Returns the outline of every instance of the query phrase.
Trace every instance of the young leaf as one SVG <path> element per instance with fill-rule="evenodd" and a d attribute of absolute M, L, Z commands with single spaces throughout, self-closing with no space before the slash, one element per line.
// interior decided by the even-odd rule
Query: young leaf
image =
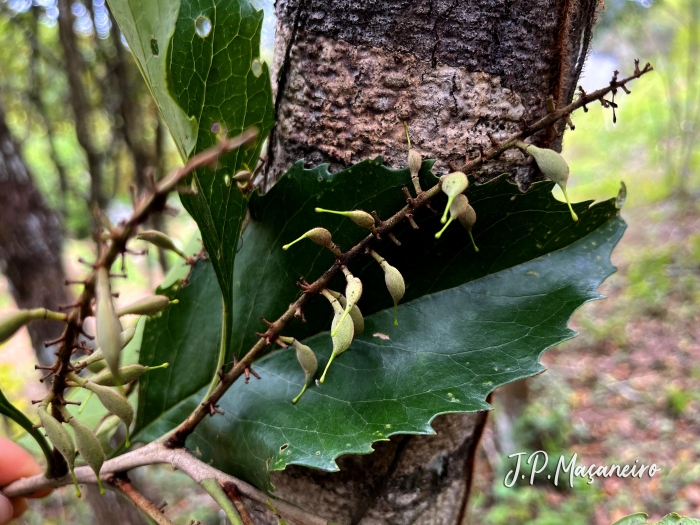
<path fill-rule="evenodd" d="M 53 467 L 53 461 L 52 448 L 41 432 L 34 427 L 32 421 L 24 415 L 21 411 L 11 404 L 0 388 L 0 414 L 8 417 L 21 426 L 28 434 L 32 436 L 41 449 L 46 459 L 47 463 L 46 471 L 47 475 L 51 474 Z"/>

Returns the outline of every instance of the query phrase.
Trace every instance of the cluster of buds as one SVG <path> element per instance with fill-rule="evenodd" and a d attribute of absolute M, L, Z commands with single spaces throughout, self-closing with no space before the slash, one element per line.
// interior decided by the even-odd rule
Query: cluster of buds
<path fill-rule="evenodd" d="M 68 364 L 65 374 L 65 385 L 70 388 L 83 388 L 96 396 L 108 412 L 126 425 L 126 446 L 129 447 L 129 430 L 134 418 L 134 410 L 127 398 L 128 391 L 124 386 L 133 384 L 144 373 L 152 369 L 167 367 L 168 363 L 155 367 L 148 367 L 137 364 L 120 367 L 121 352 L 133 338 L 136 331 L 136 322 L 124 331 L 120 318 L 126 315 L 151 315 L 159 313 L 169 305 L 178 302 L 161 295 L 150 296 L 118 309 L 114 307 L 109 270 L 101 266 L 95 269 L 94 280 L 95 303 L 94 310 L 97 343 L 99 347 L 92 351 L 83 345 L 77 347 L 88 351 L 89 355 Z M 47 436 L 66 461 L 75 481 L 74 470 L 76 451 L 95 472 L 99 483 L 99 472 L 105 457 L 104 450 L 96 433 L 68 412 L 63 396 L 52 393 L 38 404 L 37 414 Z M 75 322 L 69 315 L 41 308 L 14 312 L 0 318 L 0 344 L 11 337 L 20 329 L 32 321 L 45 319 L 70 323 Z M 99 365 L 103 369 L 94 375 L 83 377 L 79 374 L 87 369 L 92 370 Z M 158 247 L 164 247 L 163 236 L 147 235 Z M 58 363 L 49 369 L 54 373 L 60 368 Z M 66 426 L 70 426 L 74 432 L 69 432 Z M 76 481 L 76 492 L 80 493 Z"/>
<path fill-rule="evenodd" d="M 324 383 L 327 372 L 334 359 L 348 349 L 353 341 L 364 329 L 364 320 L 357 304 L 362 295 L 363 285 L 360 279 L 355 277 L 344 264 L 341 268 L 347 280 L 345 295 L 325 288 L 320 292 L 330 303 L 334 312 L 330 333 L 333 346 L 330 358 L 318 382 Z M 440 177 L 440 190 L 449 198 L 440 220 L 444 227 L 434 235 L 437 240 L 455 219 L 468 231 L 475 252 L 479 252 L 472 231 L 477 219 L 476 213 L 465 194 L 470 182 L 465 173 L 458 171 Z M 579 220 L 571 206 L 566 191 L 569 169 L 562 156 L 551 150 L 539 148 L 517 141 L 516 146 L 533 156 L 543 173 L 562 188 L 574 221 Z M 394 325 L 398 326 L 397 307 L 405 292 L 405 283 L 402 274 L 374 250 L 367 248 L 367 252 L 377 261 L 384 272 L 386 285 L 394 303 Z M 305 384 L 293 403 L 297 402 L 312 380 L 318 368 L 318 362 L 312 349 L 293 338 L 281 336 L 277 340 L 283 344 L 291 344 L 296 348 L 297 357 L 306 377 Z M 330 232 L 321 226 L 310 230 L 289 244 L 283 246 L 283 250 L 287 250 L 296 243 L 304 239 L 308 239 L 330 250 L 337 258 L 342 259 L 343 255 L 338 246 L 334 243 Z M 341 211 L 315 208 L 317 213 L 330 213 L 347 217 L 360 227 L 368 229 L 375 237 L 379 237 L 375 216 L 362 210 Z M 419 180 L 419 173 L 422 163 L 421 155 L 412 147 L 408 127 L 404 122 L 408 148 L 408 165 L 417 195 L 423 193 Z"/>
<path fill-rule="evenodd" d="M 331 356 L 318 382 L 324 383 L 327 372 L 334 359 L 349 348 L 354 338 L 360 335 L 364 329 L 364 319 L 358 306 L 363 290 L 362 281 L 351 273 L 347 266 L 341 266 L 346 279 L 345 295 L 326 288 L 320 292 L 330 303 L 334 313 L 330 331 L 333 346 Z M 397 307 L 405 292 L 405 282 L 399 270 L 392 266 L 374 250 L 369 250 L 369 254 L 379 263 L 385 275 L 385 283 L 394 303 L 394 324 L 398 327 Z M 306 377 L 304 386 L 298 396 L 292 402 L 297 402 L 310 383 L 318 367 L 316 356 L 311 349 L 292 338 L 281 336 L 277 340 L 286 344 L 291 344 L 297 349 L 297 357 Z M 343 256 L 338 247 L 333 241 L 329 231 L 319 227 L 308 231 L 298 239 L 282 248 L 286 250 L 295 243 L 303 239 L 309 239 L 316 243 L 329 249 L 338 257 Z M 369 229 L 376 233 L 374 218 L 369 214 L 360 210 L 341 212 L 317 208 L 316 212 L 328 212 L 346 216 L 362 227 Z"/>

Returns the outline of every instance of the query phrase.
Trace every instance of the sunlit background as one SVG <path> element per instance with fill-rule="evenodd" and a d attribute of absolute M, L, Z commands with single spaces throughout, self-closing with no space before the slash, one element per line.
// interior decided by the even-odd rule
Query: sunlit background
<path fill-rule="evenodd" d="M 614 69 L 625 75 L 633 71 L 635 58 L 653 63 L 655 71 L 630 85 L 631 95 L 619 92 L 616 125 L 610 110 L 594 104 L 572 116 L 577 129 L 566 133 L 563 153 L 571 165 L 570 194 L 573 200 L 601 200 L 616 196 L 623 180 L 628 191 L 622 214 L 630 226 L 612 257 L 619 270 L 601 288 L 609 299 L 584 306 L 571 321 L 581 336 L 545 354 L 546 373 L 495 395 L 496 407 L 479 450 L 469 523 L 608 524 L 631 512 L 644 511 L 657 519 L 671 510 L 700 518 L 700 317 L 700 210 L 697 205 L 700 113 L 700 2 L 696 0 L 608 0 L 596 29 L 593 46 L 581 83 L 587 92 L 608 84 Z M 103 0 L 73 2 L 73 35 L 82 63 L 80 78 L 85 94 L 84 113 L 90 128 L 87 143 L 77 139 L 62 45 L 58 35 L 58 0 L 0 0 L 0 96 L 8 125 L 38 186 L 51 208 L 60 214 L 65 238 L 63 258 L 67 276 L 77 279 L 84 270 L 76 261 L 94 251 L 90 236 L 93 221 L 87 207 L 99 203 L 115 221 L 130 212 L 129 184 L 142 187 L 149 182 L 133 177 L 138 165 L 152 166 L 157 179 L 180 162 L 150 95 Z M 546 484 L 505 488 L 502 480 L 510 465 L 505 461 L 509 453 L 545 449 L 551 457 L 577 452 L 582 463 L 656 463 L 663 471 L 652 479 L 605 479 L 566 490 Z M 135 482 L 158 503 L 167 502 L 165 513 L 172 519 L 198 519 L 209 525 L 224 523 L 215 506 L 188 479 L 162 468 L 134 474 Z M 25 410 L 40 394 L 31 342 L 26 332 L 0 347 L 0 383 L 7 397 Z M 75 499 L 72 489 L 62 489 L 40 502 L 33 502 L 21 524 L 120 522 Z M 128 303 L 152 290 L 176 261 L 153 252 L 132 262 L 129 277 L 118 286 L 121 302 Z M 184 245 L 195 228 L 174 197 L 170 204 L 181 212 L 158 225 Z M 266 9 L 262 56 L 270 58 L 274 31 L 270 0 L 257 2 Z M 85 154 L 89 150 L 98 159 L 103 187 L 95 196 Z M 16 308 L 6 281 L 0 274 L 0 313 Z M 18 436 L 19 428 L 0 417 L 0 435 Z"/>

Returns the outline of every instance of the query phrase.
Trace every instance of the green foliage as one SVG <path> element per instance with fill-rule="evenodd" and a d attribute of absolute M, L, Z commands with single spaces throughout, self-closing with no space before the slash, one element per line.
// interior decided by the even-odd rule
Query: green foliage
<path fill-rule="evenodd" d="M 596 286 L 610 273 L 609 254 L 625 227 L 612 200 L 590 208 L 583 202 L 575 206 L 582 220 L 574 224 L 566 206 L 551 197 L 552 182 L 538 183 L 525 195 L 503 177 L 486 184 L 472 186 L 467 194 L 479 217 L 473 232 L 482 251 L 475 253 L 466 230 L 455 225 L 438 241 L 439 217 L 424 209 L 416 214 L 419 231 L 406 226 L 395 230 L 402 247 L 384 242 L 378 250 L 403 273 L 407 284 L 405 303 L 399 306 L 400 327 L 393 327 L 392 301 L 385 287 L 383 273 L 372 257 L 361 258 L 351 264 L 351 271 L 364 282 L 360 308 L 367 317 L 365 332 L 333 365 L 323 386 L 312 385 L 295 407 L 291 402 L 305 380 L 292 349 L 275 352 L 254 365 L 264 380 L 235 384 L 220 402 L 226 415 L 204 420 L 188 443 L 208 460 L 213 459 L 218 466 L 270 489 L 267 473 L 293 463 L 335 470 L 334 458 L 344 453 L 370 453 L 371 443 L 397 433 L 431 433 L 430 422 L 439 413 L 485 409 L 484 397 L 500 384 L 538 373 L 540 352 L 574 335 L 565 325 L 570 315 L 581 303 L 597 298 Z M 264 196 L 251 199 L 251 222 L 244 235 L 234 276 L 237 292 L 234 297 L 235 347 L 242 355 L 257 338 L 253 333 L 261 328 L 258 315 L 276 319 L 299 294 L 295 282 L 300 274 L 313 281 L 333 263 L 333 254 L 311 242 L 282 251 L 281 246 L 319 223 L 333 233 L 334 241 L 346 249 L 366 235 L 366 231 L 341 216 L 314 213 L 315 207 L 376 210 L 383 218 L 396 211 L 405 201 L 400 188 L 411 180 L 408 170 L 390 170 L 377 161 L 366 161 L 332 176 L 324 166 L 307 171 L 298 163 Z M 212 307 L 203 308 L 204 298 L 217 296 L 208 264 L 199 264 L 188 286 L 165 292 L 181 302 L 148 323 L 140 363 L 146 365 L 169 361 L 167 383 L 142 382 L 140 403 L 145 411 L 133 439 L 153 440 L 180 422 L 199 402 L 213 370 L 219 326 L 212 320 Z M 317 354 L 321 370 L 332 351 L 328 334 L 331 312 L 326 300 L 317 299 L 305 308 L 306 323 L 294 322 L 283 333 L 304 340 Z M 175 345 L 183 326 L 197 326 L 198 344 Z M 437 180 L 424 164 L 423 185 L 433 185 Z M 339 278 L 331 287 L 343 291 L 345 279 Z M 169 312 L 176 312 L 177 322 L 170 321 Z M 232 440 L 247 447 L 229 447 Z M 444 205 L 444 197 L 436 202 L 437 209 Z"/>
<path fill-rule="evenodd" d="M 259 62 L 259 45 L 263 13 L 246 0 L 206 2 L 183 0 L 179 5 L 168 2 L 131 2 L 127 0 L 111 0 L 115 15 L 131 46 L 184 159 L 215 145 L 220 132 L 233 136 L 250 127 L 257 127 L 260 133 L 252 147 L 237 150 L 221 158 L 216 169 L 201 168 L 193 177 L 192 186 L 196 193 L 182 196 L 183 204 L 198 223 L 204 243 L 217 275 L 226 306 L 230 304 L 236 247 L 247 206 L 247 199 L 231 178 L 239 170 L 245 167 L 255 168 L 261 147 L 273 123 L 272 93 L 267 65 Z M 158 54 L 153 51 L 152 36 L 156 35 Z"/>
<path fill-rule="evenodd" d="M 11 403 L 0 389 L 0 414 L 8 417 L 18 424 L 34 439 L 41 449 L 46 459 L 47 463 L 46 471 L 51 472 L 53 463 L 52 452 L 52 448 L 42 434 L 33 426 L 33 422 Z"/>

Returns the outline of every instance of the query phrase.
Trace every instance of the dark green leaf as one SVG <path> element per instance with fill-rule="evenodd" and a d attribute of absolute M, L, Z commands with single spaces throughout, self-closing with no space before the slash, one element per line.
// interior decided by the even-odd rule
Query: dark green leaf
<path fill-rule="evenodd" d="M 111 0 L 110 4 L 159 105 L 183 158 L 199 153 L 215 144 L 220 132 L 233 136 L 250 127 L 257 127 L 260 133 L 254 145 L 233 152 L 221 158 L 216 170 L 200 169 L 191 183 L 198 193 L 182 196 L 183 204 L 198 223 L 205 247 L 211 259 L 226 303 L 231 301 L 231 280 L 240 228 L 247 209 L 247 200 L 231 177 L 245 166 L 255 169 L 262 144 L 274 123 L 272 93 L 267 65 L 259 61 L 261 31 L 263 12 L 255 9 L 248 0 L 181 0 L 178 12 L 171 2 L 155 1 Z M 153 39 L 157 40 L 158 55 L 154 53 Z"/>
<path fill-rule="evenodd" d="M 135 441 L 141 431 L 162 435 L 186 417 L 191 409 L 186 400 L 194 395 L 200 395 L 199 390 L 210 382 L 216 369 L 221 328 L 221 317 L 222 301 L 215 274 L 209 261 L 199 261 L 192 270 L 187 285 L 181 279 L 156 292 L 180 301 L 167 307 L 160 315 L 149 318 L 145 328 L 139 362 L 147 366 L 154 366 L 167 362 L 171 364 L 167 369 L 150 372 L 139 379 L 139 405 L 136 418 Z M 166 413 L 174 410 L 174 414 Z"/>
<path fill-rule="evenodd" d="M 218 467 L 269 489 L 268 470 L 281 470 L 288 464 L 299 464 L 334 471 L 334 459 L 345 453 L 371 453 L 371 443 L 397 433 L 431 433 L 430 422 L 439 413 L 486 410 L 485 396 L 500 385 L 542 372 L 538 357 L 546 349 L 576 335 L 565 326 L 573 311 L 585 302 L 599 297 L 595 289 L 613 270 L 608 258 L 624 229 L 623 220 L 614 217 L 597 230 L 566 248 L 453 288 L 418 298 L 399 307 L 400 328 L 393 327 L 391 310 L 384 310 L 366 318 L 366 330 L 350 349 L 335 360 L 323 385 L 312 385 L 296 406 L 290 403 L 303 384 L 304 376 L 291 349 L 276 352 L 255 363 L 262 380 L 249 383 L 236 382 L 219 404 L 225 415 L 205 419 L 187 443 L 201 453 L 204 461 L 213 459 Z M 303 341 L 316 351 L 321 367 L 325 366 L 332 346 L 327 331 Z"/>
<path fill-rule="evenodd" d="M 331 469 L 338 454 L 371 452 L 371 443 L 394 433 L 430 433 L 429 421 L 441 412 L 482 410 L 486 395 L 499 385 L 542 371 L 537 359 L 543 350 L 574 335 L 565 325 L 572 312 L 584 302 L 597 297 L 597 286 L 612 270 L 608 257 L 624 228 L 612 200 L 588 208 L 588 202 L 574 206 L 582 219 L 573 224 L 566 206 L 551 197 L 552 182 L 538 183 L 525 195 L 503 178 L 483 185 L 473 185 L 467 193 L 479 217 L 474 233 L 481 251 L 476 255 L 466 232 L 456 223 L 438 242 L 439 217 L 426 209 L 415 217 L 422 229 L 415 231 L 407 225 L 398 232 L 402 247 L 383 242 L 379 251 L 404 274 L 408 285 L 406 301 L 399 309 L 400 328 L 394 328 L 382 272 L 369 256 L 350 266 L 366 285 L 360 306 L 367 317 L 366 333 L 334 363 L 323 386 L 312 385 L 296 407 L 291 404 L 305 377 L 291 350 L 277 352 L 255 363 L 262 380 L 236 384 L 221 402 L 226 415 L 205 420 L 187 443 L 222 468 L 269 488 L 268 469 L 281 469 L 289 462 Z M 242 354 L 255 339 L 254 332 L 263 328 L 258 315 L 274 319 L 300 294 L 294 282 L 303 274 L 311 282 L 333 263 L 333 255 L 309 241 L 282 252 L 281 247 L 319 223 L 333 231 L 334 240 L 346 250 L 367 232 L 344 218 L 313 213 L 314 207 L 375 210 L 386 218 L 406 202 L 400 188 L 410 180 L 406 170 L 390 170 L 376 161 L 366 161 L 333 176 L 323 167 L 306 171 L 298 163 L 266 196 L 251 199 L 252 221 L 243 238 L 234 280 L 235 346 Z M 179 346 L 177 355 L 168 354 L 167 339 L 161 347 L 159 360 L 185 360 L 191 367 L 156 396 L 142 388 L 142 395 L 162 408 L 137 429 L 135 439 L 152 440 L 182 421 L 203 397 L 206 373 L 195 387 L 195 364 L 216 345 L 215 315 L 198 307 L 195 314 L 182 313 L 190 323 L 208 332 L 210 349 L 206 351 L 203 344 Z M 306 308 L 307 323 L 292 322 L 284 332 L 304 339 L 318 353 L 323 368 L 330 352 L 329 324 L 330 306 L 320 297 Z M 188 382 L 186 396 L 168 394 L 181 382 Z M 204 278 L 199 285 L 209 284 L 209 290 L 197 292 L 202 298 L 216 292 Z M 434 184 L 436 179 L 424 169 L 424 184 Z M 166 326 L 154 327 L 154 337 L 165 336 Z M 444 205 L 445 199 L 436 199 L 436 209 Z M 339 280 L 335 289 L 343 290 L 345 281 Z M 373 334 L 388 334 L 387 341 Z"/>
<path fill-rule="evenodd" d="M 52 448 L 41 432 L 33 427 L 32 421 L 13 405 L 9 401 L 0 389 L 0 414 L 8 417 L 21 426 L 28 434 L 32 436 L 41 449 L 47 461 L 46 472 L 52 472 L 53 468 L 53 463 Z"/>

